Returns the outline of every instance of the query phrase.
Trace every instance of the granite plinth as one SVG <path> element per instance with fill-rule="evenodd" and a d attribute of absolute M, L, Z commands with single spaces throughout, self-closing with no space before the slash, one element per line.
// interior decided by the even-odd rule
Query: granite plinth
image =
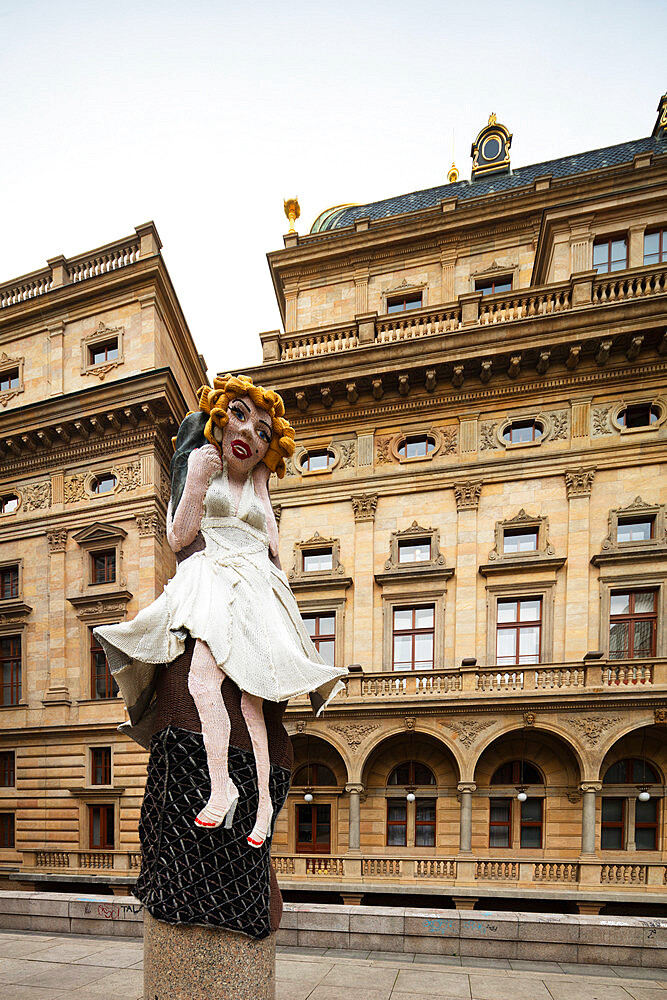
<path fill-rule="evenodd" d="M 259 1000 L 275 1000 L 275 933 L 261 940 L 256 940 L 228 930 L 194 925 L 173 925 L 155 919 L 145 910 L 144 915 L 144 997 L 148 1000 Z"/>

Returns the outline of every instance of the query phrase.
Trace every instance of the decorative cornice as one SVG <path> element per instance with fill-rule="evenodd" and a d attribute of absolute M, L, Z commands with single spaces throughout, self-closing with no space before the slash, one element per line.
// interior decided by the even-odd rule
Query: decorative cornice
<path fill-rule="evenodd" d="M 565 481 L 568 500 L 578 497 L 590 497 L 593 483 L 596 471 L 596 467 L 586 467 L 582 466 L 574 469 L 569 469 L 565 471 Z"/>
<path fill-rule="evenodd" d="M 134 596 L 128 591 L 119 591 L 109 592 L 111 593 L 76 595 L 68 598 L 69 603 L 74 607 L 80 620 L 100 622 L 109 618 L 117 619 L 125 615 L 127 602 Z"/>
<path fill-rule="evenodd" d="M 350 497 L 351 499 L 355 522 L 368 521 L 374 521 L 378 499 L 378 494 L 364 494 L 366 493 Z"/>
<path fill-rule="evenodd" d="M 454 483 L 454 493 L 457 511 L 468 509 L 478 509 L 483 482 L 479 481 L 468 480 Z"/>

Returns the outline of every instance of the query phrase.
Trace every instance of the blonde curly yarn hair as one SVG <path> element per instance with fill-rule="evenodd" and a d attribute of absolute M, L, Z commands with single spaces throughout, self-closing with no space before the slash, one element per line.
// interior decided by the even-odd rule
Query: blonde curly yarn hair
<path fill-rule="evenodd" d="M 214 379 L 213 388 L 202 385 L 197 394 L 201 411 L 210 415 L 204 429 L 204 434 L 207 440 L 218 447 L 213 431 L 213 424 L 223 429 L 229 420 L 227 412 L 229 404 L 233 399 L 248 396 L 256 406 L 266 411 L 271 417 L 273 435 L 269 448 L 263 459 L 264 464 L 281 479 L 286 473 L 285 458 L 291 457 L 295 449 L 294 430 L 284 417 L 285 409 L 281 396 L 273 390 L 255 384 L 250 376 L 225 374 Z"/>

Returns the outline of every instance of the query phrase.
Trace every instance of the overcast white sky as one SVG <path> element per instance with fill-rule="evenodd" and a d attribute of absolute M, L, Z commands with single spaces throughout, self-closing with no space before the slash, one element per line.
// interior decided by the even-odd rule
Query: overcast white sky
<path fill-rule="evenodd" d="M 210 374 L 261 360 L 258 332 L 281 325 L 264 254 L 283 245 L 283 197 L 297 193 L 303 210 L 298 228 L 305 233 L 322 209 L 341 202 L 365 202 L 443 183 L 452 158 L 452 131 L 461 177 L 469 177 L 471 141 L 493 110 L 513 133 L 512 164 L 518 166 L 648 135 L 653 127 L 658 99 L 667 89 L 667 4 L 662 0 L 560 0 L 552 3 L 491 0 L 452 4 L 449 0 L 356 0 L 229 3 L 224 0 L 114 0 L 108 3 L 77 0 L 0 0 L 0 92 L 3 98 L 0 167 L 0 282 L 37 268 L 55 254 L 74 255 L 131 233 L 135 225 L 154 219 L 164 244 L 163 254 L 198 348 L 206 357 Z"/>

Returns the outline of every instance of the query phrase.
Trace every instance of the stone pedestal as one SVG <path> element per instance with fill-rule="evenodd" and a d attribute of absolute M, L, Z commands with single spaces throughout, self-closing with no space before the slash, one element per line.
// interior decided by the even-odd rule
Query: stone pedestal
<path fill-rule="evenodd" d="M 234 932 L 191 925 L 173 925 L 154 919 L 145 909 L 144 914 L 144 997 L 148 1000 L 251 1000 L 275 1000 L 275 933 L 262 940 L 255 940 Z"/>

